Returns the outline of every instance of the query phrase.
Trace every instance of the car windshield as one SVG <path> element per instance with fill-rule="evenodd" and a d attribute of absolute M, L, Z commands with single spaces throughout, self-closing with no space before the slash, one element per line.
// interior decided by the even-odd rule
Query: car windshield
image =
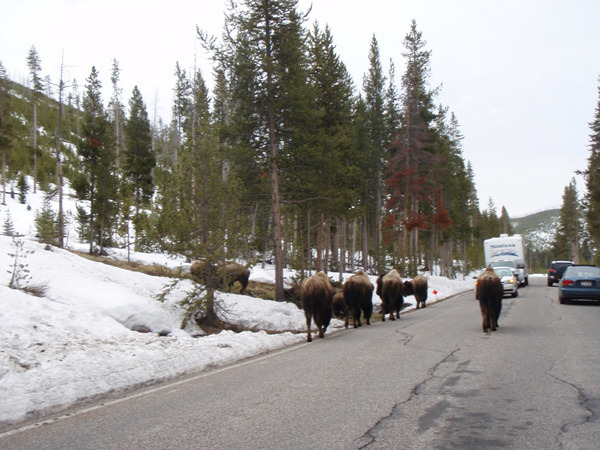
<path fill-rule="evenodd" d="M 514 261 L 496 261 L 491 263 L 490 262 L 490 267 L 507 267 L 516 268 L 516 265 Z"/>
<path fill-rule="evenodd" d="M 558 270 L 563 269 L 573 264 L 571 263 L 556 263 L 552 265 L 552 267 L 553 269 Z"/>
<path fill-rule="evenodd" d="M 494 269 L 498 276 L 502 277 L 507 276 L 511 276 L 513 275 L 509 267 L 495 267 Z"/>
<path fill-rule="evenodd" d="M 588 266 L 569 266 L 565 272 L 564 277 L 581 277 L 583 278 L 588 277 L 600 277 L 600 268 Z"/>

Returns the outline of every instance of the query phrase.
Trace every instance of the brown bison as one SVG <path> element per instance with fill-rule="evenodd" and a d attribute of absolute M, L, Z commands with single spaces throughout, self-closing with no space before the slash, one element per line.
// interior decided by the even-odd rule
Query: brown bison
<path fill-rule="evenodd" d="M 426 306 L 426 302 L 428 294 L 428 281 L 426 277 L 422 275 L 417 275 L 410 281 L 406 281 L 404 284 L 404 296 L 415 295 L 416 305 L 416 309 L 418 309 L 422 306 L 424 309 Z"/>
<path fill-rule="evenodd" d="M 382 300 L 382 321 L 385 321 L 386 314 L 390 315 L 389 319 L 394 320 L 400 317 L 399 311 L 400 311 L 404 302 L 403 295 L 403 285 L 402 280 L 396 269 L 393 269 L 385 275 L 380 275 L 377 280 L 377 285 L 376 292 Z M 397 316 L 393 316 L 395 312 Z"/>
<path fill-rule="evenodd" d="M 218 266 L 211 265 L 211 271 L 213 280 L 221 285 L 223 289 L 232 287 L 237 280 L 241 285 L 240 294 L 245 294 L 249 279 L 250 273 L 249 269 L 237 263 L 229 262 Z M 193 263 L 190 269 L 190 272 L 193 277 L 197 278 L 203 283 L 207 284 L 207 262 L 200 260 Z"/>
<path fill-rule="evenodd" d="M 498 319 L 501 312 L 502 300 L 504 292 L 501 280 L 492 268 L 488 268 L 477 278 L 475 291 L 476 297 L 479 301 L 483 320 L 482 327 L 484 332 L 488 332 L 488 328 L 495 332 L 498 325 Z"/>
<path fill-rule="evenodd" d="M 323 338 L 332 316 L 332 301 L 334 294 L 334 290 L 324 272 L 319 272 L 314 275 L 303 280 L 301 287 L 301 297 L 307 325 L 307 341 L 312 342 L 311 329 L 311 320 L 313 319 L 319 331 L 319 337 Z"/>
<path fill-rule="evenodd" d="M 368 276 L 361 270 L 347 279 L 343 285 L 343 296 L 349 312 L 351 312 L 353 317 L 353 324 L 355 328 L 362 326 L 361 319 L 361 311 L 365 318 L 366 324 L 370 326 L 370 320 L 373 309 L 372 296 L 374 288 Z M 349 313 L 346 317 L 345 326 L 348 327 Z"/>
<path fill-rule="evenodd" d="M 333 316 L 339 319 L 347 318 L 348 314 L 348 309 L 344 299 L 343 292 L 336 289 L 332 302 L 332 310 Z M 347 323 L 346 326 L 347 328 Z"/>

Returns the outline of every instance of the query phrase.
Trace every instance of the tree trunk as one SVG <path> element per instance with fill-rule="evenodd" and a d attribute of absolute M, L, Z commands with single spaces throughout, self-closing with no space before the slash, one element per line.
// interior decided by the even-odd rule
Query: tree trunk
<path fill-rule="evenodd" d="M 265 52 L 266 56 L 267 108 L 269 145 L 271 161 L 270 168 L 273 215 L 273 241 L 275 264 L 275 296 L 277 301 L 284 301 L 283 275 L 283 260 L 281 219 L 280 202 L 279 179 L 277 159 L 278 149 L 276 135 L 276 125 L 274 107 L 274 101 L 272 57 L 271 27 L 270 16 L 267 10 L 265 10 Z"/>
<path fill-rule="evenodd" d="M 355 217 L 354 220 L 352 227 L 352 234 L 351 255 L 351 272 L 354 273 L 355 271 L 355 265 L 356 243 L 356 236 L 357 220 Z"/>
<path fill-rule="evenodd" d="M 33 193 L 36 193 L 37 181 L 37 100 L 36 98 L 37 94 L 34 90 L 33 111 L 33 140 L 32 144 L 33 148 Z"/>
<path fill-rule="evenodd" d="M 326 236 L 326 244 L 325 257 L 324 272 L 327 274 L 329 271 L 330 262 L 331 254 L 331 219 L 328 214 L 325 224 Z"/>
<path fill-rule="evenodd" d="M 323 213 L 321 213 L 319 217 L 318 227 L 317 232 L 317 244 L 316 267 L 316 271 L 319 272 L 323 270 L 323 261 L 322 257 L 323 253 Z"/>
<path fill-rule="evenodd" d="M 6 205 L 6 151 L 3 151 L 2 156 L 2 178 L 3 194 L 2 205 Z"/>
<path fill-rule="evenodd" d="M 366 273 L 367 272 L 368 268 L 368 234 L 367 219 L 366 214 L 363 219 L 363 223 L 362 244 L 363 242 L 362 251 L 363 269 Z"/>
<path fill-rule="evenodd" d="M 61 75 L 59 85 L 59 97 L 58 120 L 57 126 L 56 153 L 57 175 L 57 183 L 59 198 L 58 225 L 58 244 L 61 249 L 64 245 L 64 224 L 63 201 L 63 182 L 62 177 L 61 154 L 60 150 L 61 136 L 62 104 L 62 94 L 64 86 L 63 83 L 63 71 L 64 63 L 61 62 Z"/>
<path fill-rule="evenodd" d="M 312 268 L 312 256 L 311 235 L 311 220 L 310 208 L 307 212 L 307 255 L 309 271 L 309 275 Z"/>

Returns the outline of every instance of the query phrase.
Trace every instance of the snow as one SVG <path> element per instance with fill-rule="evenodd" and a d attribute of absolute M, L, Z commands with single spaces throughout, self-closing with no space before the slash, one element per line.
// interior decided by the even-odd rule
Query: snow
<path fill-rule="evenodd" d="M 0 205 L 0 233 L 9 214 L 26 252 L 21 261 L 29 275 L 28 285 L 46 285 L 44 296 L 38 297 L 8 287 L 14 266 L 15 241 L 12 237 L 0 235 L 0 267 L 5 269 L 0 274 L 0 399 L 0 425 L 15 424 L 26 419 L 33 419 L 87 400 L 222 365 L 305 341 L 305 320 L 303 312 L 294 304 L 269 301 L 242 295 L 218 293 L 221 318 L 250 330 L 239 333 L 228 331 L 206 336 L 198 327 L 188 324 L 184 330 L 180 326 L 185 312 L 179 303 L 193 286 L 189 280 L 182 281 L 160 302 L 156 296 L 174 280 L 126 270 L 84 258 L 66 249 L 49 248 L 35 240 L 34 216 L 43 203 L 43 192 L 27 195 L 27 206 L 7 195 L 7 206 Z M 429 304 L 472 289 L 474 281 L 470 276 L 460 281 L 429 275 Z M 186 266 L 185 261 L 160 254 L 131 253 L 131 260 L 173 268 Z M 274 267 L 251 267 L 251 280 L 274 282 Z M 86 250 L 86 246 L 77 242 L 74 219 L 68 227 L 68 248 Z M 113 259 L 127 259 L 126 251 L 117 249 L 108 252 Z M 336 332 L 343 328 L 343 322 L 333 319 L 327 333 Z M 67 197 L 64 208 L 73 212 L 76 203 Z M 375 310 L 382 301 L 374 294 Z M 408 302 L 414 307 L 414 297 L 407 297 Z M 295 274 L 285 271 L 288 279 Z M 329 274 L 336 280 L 340 274 Z"/>

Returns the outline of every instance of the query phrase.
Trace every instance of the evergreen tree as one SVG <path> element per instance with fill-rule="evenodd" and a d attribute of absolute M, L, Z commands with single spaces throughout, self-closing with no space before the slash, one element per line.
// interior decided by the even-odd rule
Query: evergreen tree
<path fill-rule="evenodd" d="M 586 210 L 587 228 L 593 245 L 595 249 L 594 260 L 596 264 L 600 265 L 600 85 L 598 88 L 599 97 L 595 112 L 594 120 L 589 124 L 592 132 L 590 136 L 590 155 L 588 159 L 588 165 L 585 176 L 587 191 L 585 198 Z"/>
<path fill-rule="evenodd" d="M 12 125 L 10 120 L 11 106 L 10 87 L 8 77 L 5 68 L 0 60 L 0 150 L 2 157 L 2 204 L 6 204 L 6 168 L 8 153 L 12 145 Z"/>
<path fill-rule="evenodd" d="M 401 127 L 391 146 L 391 155 L 387 170 L 386 184 L 389 191 L 388 206 L 396 211 L 404 228 L 402 239 L 402 254 L 411 256 L 413 269 L 419 261 L 420 251 L 419 230 L 426 228 L 423 206 L 435 183 L 428 170 L 433 166 L 433 156 L 431 152 L 435 135 L 432 128 L 436 117 L 433 102 L 435 92 L 428 88 L 428 80 L 430 76 L 430 51 L 425 50 L 426 42 L 413 19 L 410 31 L 404 39 L 406 70 L 402 77 L 401 114 Z"/>
<path fill-rule="evenodd" d="M 17 188 L 19 193 L 18 198 L 18 199 L 21 204 L 25 204 L 26 202 L 26 197 L 29 190 L 29 186 L 26 179 L 25 175 L 21 173 L 18 178 L 17 183 Z"/>
<path fill-rule="evenodd" d="M 553 245 L 553 251 L 555 259 L 573 260 L 577 265 L 579 262 L 581 231 L 581 208 L 578 196 L 575 179 L 572 179 L 569 185 L 565 187 L 562 199 L 563 200 L 560 212 L 559 223 L 556 233 Z"/>
<path fill-rule="evenodd" d="M 45 198 L 41 209 L 35 213 L 35 221 L 36 235 L 41 243 L 56 245 L 58 238 L 58 216 L 56 212 L 54 212 L 48 199 Z"/>
<path fill-rule="evenodd" d="M 388 86 L 385 95 L 385 113 L 386 125 L 385 129 L 387 133 L 385 140 L 385 147 L 387 149 L 399 131 L 400 123 L 400 118 L 399 95 L 395 81 L 396 76 L 395 73 L 395 63 L 390 59 L 390 62 L 388 78 Z"/>
<path fill-rule="evenodd" d="M 188 132 L 188 122 L 190 117 L 191 93 L 191 85 L 185 70 L 181 68 L 177 61 L 175 71 L 176 81 L 176 85 L 174 89 L 174 101 L 172 109 L 173 118 L 172 121 L 176 135 L 175 140 L 176 144 L 175 153 L 173 156 L 174 161 L 175 161 Z"/>
<path fill-rule="evenodd" d="M 90 253 L 94 252 L 94 243 L 97 239 L 101 253 L 110 235 L 111 221 L 114 217 L 115 210 L 116 186 L 114 145 L 107 115 L 102 102 L 101 91 L 101 84 L 97 70 L 93 66 L 90 75 L 87 79 L 86 90 L 82 103 L 83 109 L 82 141 L 78 147 L 78 151 L 83 160 L 88 186 L 90 205 L 89 219 L 90 243 Z"/>
<path fill-rule="evenodd" d="M 332 35 L 328 26 L 322 32 L 316 23 L 308 38 L 310 96 L 314 99 L 311 103 L 312 109 L 304 113 L 310 136 L 302 146 L 298 146 L 288 156 L 286 171 L 292 175 L 294 183 L 288 178 L 284 184 L 286 190 L 294 193 L 289 196 L 299 202 L 295 212 L 308 214 L 307 205 L 319 220 L 317 240 L 317 263 L 316 270 L 328 270 L 328 259 L 323 266 L 323 220 L 327 222 L 325 240 L 331 240 L 331 218 L 347 215 L 356 197 L 359 182 L 352 139 L 353 88 L 352 81 L 345 66 L 336 53 Z M 329 251 L 331 246 L 327 246 L 326 255 Z"/>
<path fill-rule="evenodd" d="M 109 103 L 109 115 L 114 127 L 114 137 L 117 166 L 120 167 L 121 163 L 122 153 L 125 146 L 125 137 L 123 132 L 125 116 L 124 107 L 121 100 L 122 96 L 122 90 L 119 84 L 120 78 L 120 70 L 118 61 L 114 58 L 111 73 L 111 82 L 113 87 L 113 91 L 111 99 Z"/>
<path fill-rule="evenodd" d="M 260 168 L 257 174 L 266 173 L 270 182 L 273 252 L 276 269 L 276 299 L 283 300 L 283 269 L 282 224 L 279 159 L 290 151 L 289 147 L 300 144 L 295 142 L 298 120 L 302 119 L 298 112 L 298 105 L 307 102 L 302 86 L 306 85 L 306 65 L 303 44 L 306 33 L 302 26 L 304 19 L 297 11 L 297 0 L 245 0 L 239 4 L 231 2 L 226 25 L 228 31 L 224 36 L 224 47 L 217 52 L 220 62 L 227 71 L 232 89 L 232 98 L 236 98 L 236 126 L 239 139 L 244 142 L 239 148 L 253 151 L 252 159 L 260 164 L 248 164 L 248 168 Z"/>
<path fill-rule="evenodd" d="M 161 219 L 167 233 L 166 245 L 169 252 L 186 255 L 189 261 L 203 260 L 208 268 L 213 269 L 235 251 L 238 241 L 239 204 L 238 195 L 239 186 L 236 180 L 231 176 L 226 179 L 222 176 L 223 158 L 217 135 L 217 127 L 212 126 L 210 120 L 208 94 L 201 72 L 195 74 L 193 102 L 190 106 L 194 112 L 190 124 L 194 132 L 182 147 L 176 163 L 167 177 L 166 188 L 161 194 Z M 205 291 L 204 295 L 187 301 L 188 317 L 210 325 L 217 324 L 215 289 L 219 288 L 216 271 L 207 273 Z"/>
<path fill-rule="evenodd" d="M 41 68 L 41 61 L 37 52 L 37 51 L 33 45 L 28 53 L 27 62 L 31 77 L 31 83 L 33 96 L 32 100 L 33 112 L 32 135 L 33 161 L 33 192 L 36 193 L 37 179 L 37 156 L 38 150 L 37 139 L 38 135 L 37 122 L 37 106 L 43 92 L 43 84 L 40 76 Z"/>
<path fill-rule="evenodd" d="M 375 35 L 373 35 L 369 53 L 369 59 L 370 65 L 369 70 L 363 81 L 363 89 L 365 93 L 365 101 L 367 108 L 367 125 L 369 133 L 372 159 L 374 164 L 373 170 L 374 178 L 366 185 L 374 187 L 375 191 L 373 197 L 375 224 L 375 249 L 379 265 L 379 256 L 381 239 L 382 211 L 382 170 L 385 157 L 385 150 L 389 133 L 386 129 L 387 122 L 385 105 L 386 99 L 385 83 L 386 79 L 381 66 L 379 48 Z"/>
<path fill-rule="evenodd" d="M 509 218 L 508 212 L 504 206 L 503 206 L 501 210 L 501 214 L 499 219 L 500 221 L 500 234 L 505 234 L 512 235 L 514 232 L 513 228 L 510 221 L 510 216 Z"/>
<path fill-rule="evenodd" d="M 156 165 L 156 159 L 152 149 L 152 140 L 151 129 L 146 108 L 141 93 L 136 85 L 133 90 L 131 99 L 129 101 L 129 116 L 125 126 L 126 145 L 124 159 L 124 170 L 127 181 L 131 185 L 135 199 L 135 203 L 136 219 L 139 215 L 140 207 L 150 199 L 153 193 L 154 186 L 152 174 L 153 170 Z"/>
<path fill-rule="evenodd" d="M 6 236 L 14 236 L 15 234 L 15 230 L 10 211 L 7 211 L 3 225 L 3 234 Z"/>

